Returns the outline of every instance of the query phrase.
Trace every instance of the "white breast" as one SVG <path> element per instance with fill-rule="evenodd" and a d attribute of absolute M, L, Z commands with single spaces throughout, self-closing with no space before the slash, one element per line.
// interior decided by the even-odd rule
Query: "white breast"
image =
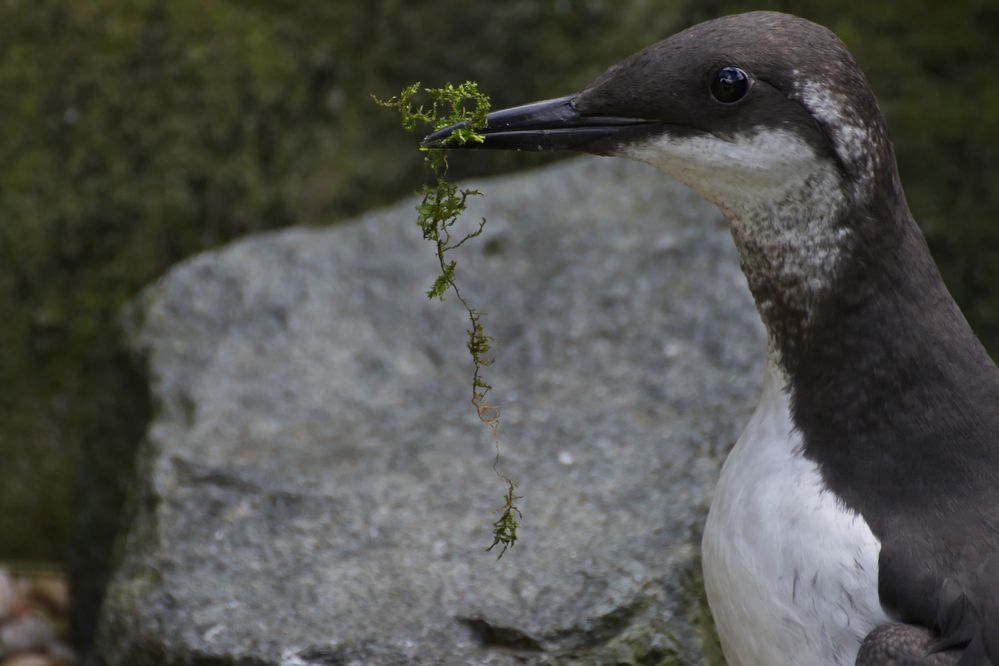
<path fill-rule="evenodd" d="M 771 361 L 759 405 L 725 463 L 713 498 L 703 538 L 703 565 L 707 596 L 729 666 L 778 666 L 789 664 L 804 666 L 853 666 L 862 638 L 876 626 L 890 620 L 880 606 L 877 591 L 877 561 L 880 545 L 861 516 L 845 508 L 832 492 L 824 489 L 817 466 L 801 455 L 801 435 L 793 427 L 781 372 Z"/>

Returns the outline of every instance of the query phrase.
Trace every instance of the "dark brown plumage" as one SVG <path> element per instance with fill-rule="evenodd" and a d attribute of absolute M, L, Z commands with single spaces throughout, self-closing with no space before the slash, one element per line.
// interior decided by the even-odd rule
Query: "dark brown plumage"
<path fill-rule="evenodd" d="M 483 147 L 541 150 L 566 148 L 604 154 L 627 153 L 621 147 L 698 137 L 727 142 L 765 130 L 784 131 L 834 169 L 840 189 L 822 229 L 838 242 L 831 275 L 804 275 L 792 271 L 771 238 L 754 238 L 752 229 L 735 234 L 743 266 L 788 384 L 793 425 L 801 435 L 803 455 L 818 466 L 824 488 L 861 517 L 879 541 L 878 590 L 881 606 L 901 622 L 876 628 L 863 642 L 857 662 L 863 666 L 999 666 L 999 372 L 949 294 L 906 203 L 885 124 L 874 95 L 846 48 L 830 31 L 800 18 L 772 12 L 752 12 L 699 24 L 623 60 L 575 96 L 492 114 Z M 722 104 L 708 93 L 712 74 L 727 66 L 743 69 L 754 84 L 744 99 Z M 436 145 L 446 145 L 448 129 L 427 138 Z M 717 204 L 729 213 L 721 194 Z"/>

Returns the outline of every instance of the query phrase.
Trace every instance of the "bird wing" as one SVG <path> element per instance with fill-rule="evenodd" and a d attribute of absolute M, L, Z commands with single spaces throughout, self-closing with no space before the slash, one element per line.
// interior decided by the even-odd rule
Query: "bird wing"
<path fill-rule="evenodd" d="M 957 666 L 999 666 L 999 607 L 999 554 L 993 553 L 992 557 L 979 564 L 971 573 L 963 573 L 946 578 L 938 594 L 936 624 L 940 634 L 934 646 L 938 651 L 963 646 L 963 654 Z"/>
<path fill-rule="evenodd" d="M 902 619 L 917 624 L 894 624 L 880 626 L 865 639 L 857 664 L 888 666 L 999 666 L 999 545 L 989 529 L 985 534 L 980 526 L 964 512 L 965 523 L 956 518 L 946 522 L 951 528 L 928 539 L 915 528 L 899 531 L 908 538 L 883 541 L 879 565 L 879 592 L 883 603 Z M 929 519 L 924 528 L 935 522 Z"/>

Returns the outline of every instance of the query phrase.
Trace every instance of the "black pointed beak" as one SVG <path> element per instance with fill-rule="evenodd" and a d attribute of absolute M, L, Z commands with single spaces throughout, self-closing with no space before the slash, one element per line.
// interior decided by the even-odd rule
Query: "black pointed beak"
<path fill-rule="evenodd" d="M 631 132 L 640 127 L 646 127 L 656 122 L 642 119 L 600 116 L 584 116 L 578 112 L 573 102 L 575 95 L 496 111 L 488 114 L 486 126 L 478 131 L 483 137 L 483 142 L 471 141 L 460 145 L 450 139 L 453 132 L 467 123 L 461 123 L 438 130 L 422 139 L 421 146 L 429 148 L 470 148 L 538 151 L 561 150 L 586 150 L 607 139 Z"/>

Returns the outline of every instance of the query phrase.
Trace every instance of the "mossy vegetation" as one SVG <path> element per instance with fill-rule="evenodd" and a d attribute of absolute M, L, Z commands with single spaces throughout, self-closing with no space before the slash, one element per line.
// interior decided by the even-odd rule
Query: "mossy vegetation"
<path fill-rule="evenodd" d="M 460 303 L 468 316 L 467 346 L 473 365 L 471 384 L 471 402 L 480 421 L 490 429 L 496 450 L 493 471 L 508 486 L 499 518 L 493 523 L 494 540 L 487 550 L 500 546 L 498 559 L 517 542 L 518 519 L 523 516 L 517 506 L 516 483 L 500 470 L 499 422 L 501 409 L 487 401 L 487 395 L 493 387 L 484 378 L 484 369 L 494 362 L 489 356 L 493 337 L 486 334 L 483 322 L 483 313 L 471 305 L 462 292 L 456 280 L 457 261 L 451 258 L 451 253 L 483 233 L 487 221 L 483 218 L 472 231 L 461 233 L 456 231 L 455 226 L 466 209 L 468 197 L 483 196 L 480 190 L 459 187 L 448 180 L 448 151 L 442 148 L 422 146 L 431 181 L 420 188 L 421 201 L 417 206 L 417 224 L 421 229 L 424 239 L 433 243 L 440 272 L 427 292 L 428 298 L 443 300 L 449 291 Z M 486 126 L 490 100 L 474 82 L 467 81 L 457 86 L 449 83 L 439 88 L 426 88 L 422 91 L 429 99 L 429 105 L 417 104 L 413 101 L 421 92 L 419 82 L 409 85 L 398 95 L 386 100 L 374 98 L 379 105 L 397 110 L 400 114 L 404 128 L 412 132 L 425 125 L 434 130 L 456 125 L 447 140 L 454 145 L 481 142 L 485 139 L 478 131 Z"/>

